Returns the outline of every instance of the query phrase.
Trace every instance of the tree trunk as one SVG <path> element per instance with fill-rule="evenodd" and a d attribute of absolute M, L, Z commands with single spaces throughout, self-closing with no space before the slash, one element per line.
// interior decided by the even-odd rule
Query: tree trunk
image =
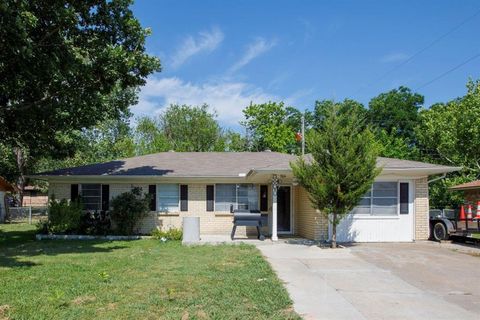
<path fill-rule="evenodd" d="M 19 176 L 17 180 L 17 185 L 19 193 L 19 205 L 22 206 L 23 204 L 23 198 L 26 180 L 26 159 L 24 150 L 20 147 L 14 147 L 14 152 L 16 160 L 17 167 L 19 174 Z"/>
<path fill-rule="evenodd" d="M 337 216 L 337 215 L 334 211 L 333 215 L 332 226 L 332 235 L 331 248 L 337 248 L 336 236 Z"/>

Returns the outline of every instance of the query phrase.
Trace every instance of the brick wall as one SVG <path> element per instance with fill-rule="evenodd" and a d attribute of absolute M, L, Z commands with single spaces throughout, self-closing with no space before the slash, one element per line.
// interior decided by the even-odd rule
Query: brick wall
<path fill-rule="evenodd" d="M 428 240 L 430 232 L 429 227 L 429 204 L 428 181 L 428 177 L 415 180 L 415 240 Z"/>
<path fill-rule="evenodd" d="M 294 215 L 295 223 L 295 233 L 296 235 L 310 239 L 319 240 L 323 240 L 328 238 L 328 220 L 317 210 L 313 208 L 309 199 L 308 192 L 302 187 L 295 187 L 295 211 Z"/>
<path fill-rule="evenodd" d="M 200 230 L 201 234 L 229 235 L 231 231 L 233 218 L 229 212 L 206 212 L 206 184 L 188 184 L 188 212 L 169 212 L 168 214 L 159 212 L 151 212 L 147 218 L 143 219 L 139 225 L 138 231 L 147 234 L 156 228 L 164 230 L 171 228 L 182 228 L 182 218 L 188 216 L 200 216 Z M 303 187 L 298 186 L 293 188 L 294 212 L 294 234 L 310 239 L 321 240 L 328 239 L 328 220 L 319 212 L 313 208 L 309 200 L 307 191 Z M 425 240 L 429 238 L 428 201 L 428 181 L 426 177 L 415 181 L 415 240 Z M 110 198 L 114 197 L 124 192 L 130 191 L 135 186 L 141 187 L 144 192 L 148 192 L 148 184 L 141 184 L 119 183 L 110 185 Z M 70 184 L 51 183 L 49 189 L 49 195 L 54 194 L 57 199 L 70 198 Z M 238 227 L 237 236 L 256 235 L 256 228 L 246 227 Z M 269 186 L 269 223 L 271 223 L 271 200 L 272 190 Z M 263 232 L 269 235 L 268 228 L 264 228 Z"/>
<path fill-rule="evenodd" d="M 70 184 L 60 183 L 50 183 L 49 186 L 48 193 L 49 199 L 53 196 L 57 199 L 59 200 L 64 199 L 69 199 L 71 198 L 70 191 Z"/>
<path fill-rule="evenodd" d="M 196 216 L 200 217 L 200 234 L 229 235 L 232 229 L 233 223 L 233 216 L 228 212 L 220 212 L 216 211 L 210 212 L 206 212 L 206 184 L 188 184 L 188 211 L 182 212 L 183 211 L 165 213 L 161 212 L 150 212 L 148 216 L 139 223 L 138 232 L 144 234 L 148 234 L 153 230 L 157 228 L 164 230 L 172 228 L 182 228 L 182 217 L 192 216 Z M 144 193 L 148 193 L 148 184 L 116 183 L 118 184 L 110 184 L 110 199 L 117 196 L 122 193 L 130 191 L 134 187 L 140 187 Z M 70 200 L 70 184 L 49 183 L 49 195 L 54 194 L 57 199 L 65 198 Z M 236 236 L 256 235 L 256 229 L 251 227 L 237 227 Z M 264 228 L 264 233 L 268 233 L 268 228 Z M 272 196 L 269 190 L 269 198 Z"/>

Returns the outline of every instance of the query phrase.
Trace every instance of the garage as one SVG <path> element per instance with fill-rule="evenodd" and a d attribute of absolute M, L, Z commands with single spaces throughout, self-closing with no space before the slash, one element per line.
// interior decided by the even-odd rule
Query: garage
<path fill-rule="evenodd" d="M 461 169 L 454 167 L 449 167 L 413 161 L 385 158 L 379 158 L 378 166 L 384 168 L 369 190 L 362 198 L 358 204 L 337 226 L 337 242 L 408 242 L 427 239 L 429 234 L 429 201 L 428 188 L 429 182 L 444 178 L 446 173 Z M 328 231 L 330 240 L 332 235 L 332 227 L 329 223 Z"/>
<path fill-rule="evenodd" d="M 348 215 L 345 217 L 337 227 L 337 241 L 342 242 L 409 242 L 414 240 L 414 216 L 415 212 L 414 199 L 414 180 L 391 180 L 375 181 L 370 190 L 362 199 L 358 206 Z"/>

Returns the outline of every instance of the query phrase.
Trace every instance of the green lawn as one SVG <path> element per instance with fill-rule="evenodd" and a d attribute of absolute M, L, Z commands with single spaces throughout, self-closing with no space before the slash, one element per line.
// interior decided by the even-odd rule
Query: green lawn
<path fill-rule="evenodd" d="M 34 227 L 25 224 L 0 225 L 0 319 L 243 319 L 299 319 L 292 310 L 291 302 L 284 287 L 255 247 L 247 245 L 229 245 L 184 247 L 178 242 L 162 243 L 156 240 L 118 241 L 34 241 Z"/>

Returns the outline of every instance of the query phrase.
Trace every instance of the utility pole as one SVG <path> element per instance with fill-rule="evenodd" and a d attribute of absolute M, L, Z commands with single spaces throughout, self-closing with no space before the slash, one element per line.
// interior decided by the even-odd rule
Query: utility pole
<path fill-rule="evenodd" d="M 305 113 L 302 113 L 301 122 L 302 128 L 301 126 L 302 143 L 302 156 L 304 156 L 305 152 Z"/>

